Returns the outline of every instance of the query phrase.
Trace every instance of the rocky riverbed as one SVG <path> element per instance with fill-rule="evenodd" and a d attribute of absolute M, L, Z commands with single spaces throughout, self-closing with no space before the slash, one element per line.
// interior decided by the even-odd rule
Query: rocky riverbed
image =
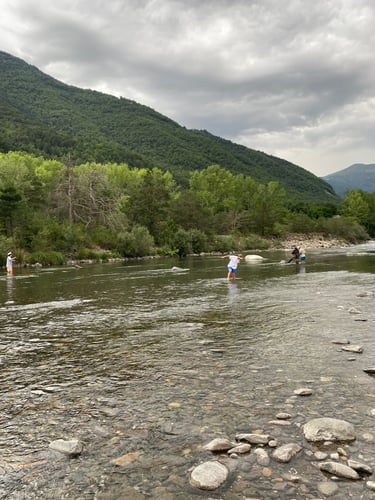
<path fill-rule="evenodd" d="M 2 383 L 0 389 L 0 499 L 136 499 L 189 500 L 200 499 L 245 500 L 286 499 L 374 499 L 375 389 L 372 372 L 374 359 L 375 287 L 373 276 L 364 266 L 372 266 L 371 255 L 363 259 L 352 251 L 352 256 L 328 254 L 319 263 L 319 253 L 301 274 L 300 266 L 281 266 L 279 254 L 257 265 L 242 263 L 237 284 L 228 284 L 220 257 L 176 263 L 180 271 L 173 271 L 171 262 L 147 262 L 50 271 L 17 277 L 2 297 L 0 354 Z"/>

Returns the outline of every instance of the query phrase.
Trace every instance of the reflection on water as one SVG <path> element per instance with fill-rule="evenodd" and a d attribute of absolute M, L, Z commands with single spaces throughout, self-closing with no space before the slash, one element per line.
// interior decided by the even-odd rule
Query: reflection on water
<path fill-rule="evenodd" d="M 1 347 L 0 426 L 7 431 L 0 438 L 2 461 L 18 463 L 38 452 L 43 453 L 53 439 L 75 435 L 85 442 L 87 451 L 84 459 L 75 462 L 47 461 L 40 469 L 37 480 L 32 476 L 10 475 L 5 483 L 0 483 L 0 491 L 27 492 L 27 498 L 59 498 L 93 498 L 98 490 L 112 492 L 113 497 L 126 486 L 134 487 L 152 497 L 162 484 L 173 498 L 206 498 L 206 493 L 190 489 L 187 479 L 189 468 L 210 457 L 200 451 L 201 444 L 222 434 L 231 438 L 238 432 L 262 429 L 284 441 L 295 440 L 300 428 L 294 425 L 280 429 L 269 425 L 278 412 L 287 410 L 287 401 L 298 386 L 309 384 L 315 397 L 296 402 L 290 411 L 296 416 L 295 424 L 320 415 L 340 417 L 353 422 L 362 434 L 374 427 L 370 411 L 373 379 L 362 371 L 373 366 L 373 342 L 375 283 L 374 248 L 369 245 L 350 249 L 310 251 L 306 265 L 285 264 L 285 252 L 263 252 L 265 259 L 258 264 L 241 261 L 236 282 L 227 283 L 226 268 L 219 257 L 200 257 L 185 260 L 169 259 L 39 270 L 27 274 L 17 270 L 13 276 L 0 279 Z M 137 450 L 142 450 L 142 459 L 124 472 L 111 468 L 109 460 Z M 259 496 L 265 478 L 253 479 L 249 469 L 240 472 L 249 496 Z M 344 354 L 332 340 L 347 338 L 354 344 L 362 344 L 364 353 L 356 356 Z M 292 466 L 318 476 L 315 483 L 323 478 L 300 456 Z M 374 452 L 363 439 L 360 444 L 362 455 L 368 458 Z M 233 498 L 229 490 L 222 490 L 219 498 Z M 272 463 L 276 475 L 283 475 L 283 469 Z M 52 492 L 61 487 L 61 495 Z"/>

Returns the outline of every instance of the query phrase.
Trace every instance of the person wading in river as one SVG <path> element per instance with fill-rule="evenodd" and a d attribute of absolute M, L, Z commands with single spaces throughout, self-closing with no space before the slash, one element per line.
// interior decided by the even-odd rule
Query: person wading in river
<path fill-rule="evenodd" d="M 227 267 L 228 271 L 227 277 L 228 281 L 233 280 L 233 282 L 236 278 L 236 276 L 238 265 L 240 261 L 241 256 L 240 255 L 236 255 L 231 252 L 229 255 L 223 256 L 221 257 L 224 258 L 229 258 L 229 262 Z"/>
<path fill-rule="evenodd" d="M 8 252 L 7 257 L 6 263 L 7 275 L 12 275 L 13 273 L 13 262 L 15 259 L 16 258 L 12 257 L 12 252 Z"/>

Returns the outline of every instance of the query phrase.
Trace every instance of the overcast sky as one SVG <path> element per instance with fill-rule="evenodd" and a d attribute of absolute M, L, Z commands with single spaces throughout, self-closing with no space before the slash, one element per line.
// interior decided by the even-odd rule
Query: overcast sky
<path fill-rule="evenodd" d="M 0 0 L 0 49 L 19 57 L 65 83 L 128 98 L 151 107 L 188 128 L 205 129 L 214 134 L 288 160 L 320 176 L 343 169 L 354 163 L 375 163 L 375 0 L 57 0 Z"/>

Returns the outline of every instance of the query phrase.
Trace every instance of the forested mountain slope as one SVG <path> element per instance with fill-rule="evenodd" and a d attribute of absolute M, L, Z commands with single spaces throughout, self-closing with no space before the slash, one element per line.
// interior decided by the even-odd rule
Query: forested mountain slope
<path fill-rule="evenodd" d="M 335 203 L 338 199 L 331 186 L 313 174 L 287 161 L 234 143 L 213 135 L 206 131 L 189 130 L 150 108 L 125 98 L 118 98 L 95 91 L 82 89 L 65 84 L 45 74 L 22 60 L 4 52 L 0 52 L 0 151 L 18 150 L 42 155 L 48 158 L 62 158 L 68 154 L 77 163 L 88 161 L 105 162 L 124 162 L 133 167 L 148 167 L 157 166 L 171 171 L 178 182 L 186 183 L 190 171 L 217 164 L 236 174 L 241 173 L 263 183 L 273 180 L 278 181 L 286 190 L 290 199 L 321 203 L 328 202 Z"/>
<path fill-rule="evenodd" d="M 339 196 L 345 196 L 346 191 L 352 189 L 359 189 L 371 193 L 375 192 L 375 164 L 354 164 L 346 168 L 323 177 L 323 179 L 331 185 Z"/>

